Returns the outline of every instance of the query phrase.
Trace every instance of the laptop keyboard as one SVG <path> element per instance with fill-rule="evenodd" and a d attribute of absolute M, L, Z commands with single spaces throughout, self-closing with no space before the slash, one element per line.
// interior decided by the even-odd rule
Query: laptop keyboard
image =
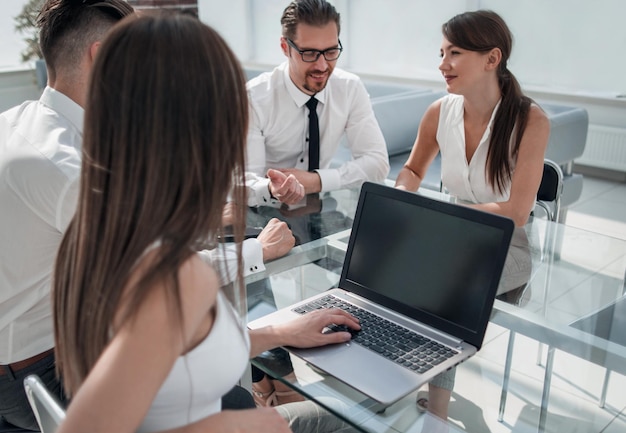
<path fill-rule="evenodd" d="M 422 374 L 454 355 L 458 352 L 424 336 L 394 323 L 357 306 L 351 304 L 331 295 L 328 295 L 293 309 L 297 313 L 304 314 L 311 311 L 327 308 L 339 308 L 358 318 L 361 326 L 361 330 L 355 331 L 334 325 L 330 326 L 331 330 L 351 332 L 353 341 L 413 371 Z"/>

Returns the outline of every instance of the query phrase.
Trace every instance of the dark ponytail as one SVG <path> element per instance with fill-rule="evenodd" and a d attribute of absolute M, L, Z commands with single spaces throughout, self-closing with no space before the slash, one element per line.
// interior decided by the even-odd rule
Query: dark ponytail
<path fill-rule="evenodd" d="M 519 83 L 515 77 L 506 67 L 499 69 L 498 78 L 501 91 L 501 99 L 500 106 L 494 120 L 487 158 L 487 171 L 489 183 L 501 193 L 511 178 L 510 156 L 516 159 L 522 137 L 527 124 L 529 111 L 532 100 L 523 95 Z"/>

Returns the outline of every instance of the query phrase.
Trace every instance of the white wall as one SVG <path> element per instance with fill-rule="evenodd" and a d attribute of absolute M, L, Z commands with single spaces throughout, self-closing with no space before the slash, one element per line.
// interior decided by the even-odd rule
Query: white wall
<path fill-rule="evenodd" d="M 512 29 L 516 39 L 513 54 L 515 72 L 525 84 L 578 93 L 606 96 L 626 95 L 626 27 L 623 22 L 626 15 L 626 3 L 622 0 L 526 0 L 520 1 L 482 0 L 482 5 L 500 12 Z"/>
<path fill-rule="evenodd" d="M 434 2 L 430 0 L 396 0 L 385 2 L 385 7 L 381 7 L 381 2 L 376 0 L 349 1 L 349 14 L 343 19 L 350 22 L 350 43 L 346 49 L 351 53 L 350 59 L 351 69 L 362 72 L 403 77 L 439 79 L 440 74 L 437 68 L 439 61 L 439 49 L 441 45 L 441 24 L 468 7 L 468 0 L 446 0 Z"/>
<path fill-rule="evenodd" d="M 336 6 L 342 17 L 341 41 L 345 49 L 337 65 L 369 79 L 384 79 L 407 82 L 438 89 L 446 89 L 438 70 L 441 39 L 441 25 L 454 15 L 469 10 L 492 9 L 504 17 L 514 36 L 514 47 L 508 66 L 518 78 L 527 94 L 540 102 L 582 107 L 588 110 L 590 126 L 585 153 L 580 161 L 591 166 L 614 170 L 613 156 L 617 151 L 622 155 L 626 140 L 626 27 L 623 22 L 626 15 L 626 0 L 329 0 Z M 289 0 L 198 0 L 200 18 L 220 31 L 245 66 L 270 67 L 284 60 L 279 47 L 280 17 Z M 607 127 L 615 132 L 610 137 L 591 133 Z M 626 160 L 620 160 L 620 167 L 626 166 Z"/>
<path fill-rule="evenodd" d="M 406 78 L 437 79 L 438 53 L 441 39 L 440 25 L 456 13 L 478 8 L 490 8 L 501 14 L 512 29 L 515 39 L 511 68 L 525 86 L 548 89 L 559 92 L 607 96 L 626 95 L 626 2 L 622 0 L 384 0 L 333 0 L 342 16 L 342 41 L 345 48 L 339 66 L 362 73 Z M 201 18 L 219 30 L 244 63 L 276 64 L 283 58 L 278 45 L 280 34 L 280 15 L 289 0 L 198 0 Z M 23 66 L 19 54 L 25 46 L 21 35 L 15 34 L 13 17 L 19 13 L 26 0 L 2 0 L 3 12 L 0 16 L 0 69 Z"/>
<path fill-rule="evenodd" d="M 479 8 L 491 8 L 503 16 L 514 33 L 515 41 L 510 67 L 530 95 L 539 99 L 561 104 L 582 106 L 588 109 L 591 123 L 626 128 L 626 98 L 615 96 L 626 94 L 626 27 L 623 23 L 626 12 L 626 1 L 618 0 L 332 0 L 342 16 L 341 39 L 345 49 L 339 61 L 339 66 L 364 75 L 400 79 L 443 88 L 443 84 L 437 71 L 439 46 L 441 41 L 440 26 L 454 14 Z M 222 34 L 244 64 L 274 65 L 284 60 L 279 46 L 281 13 L 290 0 L 198 0 L 200 16 Z M 0 16 L 0 70 L 32 68 L 21 63 L 19 52 L 25 47 L 22 36 L 15 33 L 13 17 L 19 13 L 26 0 L 2 0 L 3 12 Z"/>
<path fill-rule="evenodd" d="M 567 93 L 609 97 L 626 94 L 626 27 L 623 22 L 626 15 L 626 2 L 620 0 L 418 0 L 333 0 L 343 18 L 341 39 L 345 49 L 338 65 L 356 72 L 405 78 L 434 79 L 439 77 L 437 70 L 439 49 L 441 41 L 440 25 L 456 13 L 479 8 L 490 8 L 501 14 L 510 26 L 515 38 L 510 68 L 525 86 Z M 231 45 L 244 63 L 274 64 L 282 60 L 278 44 L 280 33 L 279 17 L 289 0 L 198 0 L 201 18 L 218 29 Z"/>

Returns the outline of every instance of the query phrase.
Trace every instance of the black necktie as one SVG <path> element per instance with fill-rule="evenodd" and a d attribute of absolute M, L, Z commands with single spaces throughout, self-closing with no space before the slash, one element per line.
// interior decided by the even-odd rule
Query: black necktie
<path fill-rule="evenodd" d="M 319 168 L 319 128 L 318 117 L 316 111 L 316 107 L 318 102 L 313 95 L 307 102 L 306 105 L 309 110 L 309 171 L 313 171 Z"/>

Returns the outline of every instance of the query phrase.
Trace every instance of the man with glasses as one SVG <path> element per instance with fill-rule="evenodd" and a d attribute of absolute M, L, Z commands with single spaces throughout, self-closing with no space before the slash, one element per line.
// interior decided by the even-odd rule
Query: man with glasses
<path fill-rule="evenodd" d="M 372 109 L 369 97 L 361 80 L 355 75 L 335 67 L 343 49 L 339 36 L 340 30 L 340 16 L 334 7 L 325 0 L 294 0 L 286 7 L 281 18 L 282 34 L 280 45 L 287 61 L 274 69 L 249 81 L 248 86 L 251 108 L 250 115 L 251 119 L 247 147 L 247 170 L 248 204 L 254 206 L 284 203 L 290 205 L 300 202 L 305 195 L 349 187 L 356 187 L 365 181 L 384 181 L 389 171 L 388 156 L 384 139 Z M 334 167 L 331 163 L 339 149 L 343 136 L 353 159 Z M 309 129 L 312 122 L 317 124 L 317 128 Z"/>

